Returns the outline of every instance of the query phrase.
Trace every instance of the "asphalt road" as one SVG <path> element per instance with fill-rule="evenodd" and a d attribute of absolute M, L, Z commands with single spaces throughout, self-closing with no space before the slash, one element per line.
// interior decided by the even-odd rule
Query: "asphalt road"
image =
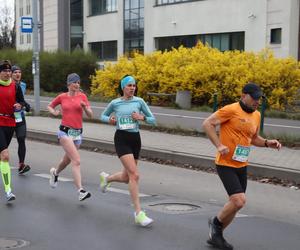
<path fill-rule="evenodd" d="M 203 112 L 189 111 L 185 110 L 166 108 L 154 106 L 151 106 L 151 109 L 155 116 L 159 125 L 166 127 L 173 128 L 178 128 L 202 132 L 202 123 L 204 119 L 208 117 L 211 113 Z M 300 121 L 296 120 L 265 118 L 264 127 L 264 131 L 267 135 L 271 133 L 273 134 L 300 135 Z M 94 113 L 94 118 L 100 117 L 100 115 L 108 103 L 90 102 Z M 46 108 L 52 98 L 46 97 L 41 97 L 40 104 L 41 110 L 46 110 Z M 34 107 L 34 96 L 26 96 L 26 100 Z"/>
<path fill-rule="evenodd" d="M 116 156 L 97 153 L 81 150 L 81 156 L 83 179 L 84 186 L 93 193 L 91 199 L 81 202 L 77 201 L 77 194 L 71 178 L 71 171 L 69 167 L 63 174 L 57 189 L 51 189 L 48 184 L 48 170 L 57 163 L 62 155 L 62 149 L 55 145 L 45 144 L 32 141 L 27 141 L 28 150 L 27 161 L 32 167 L 32 171 L 26 176 L 18 176 L 14 168 L 12 177 L 14 189 L 17 199 L 14 203 L 7 205 L 2 194 L 0 202 L 0 245 L 1 239 L 22 239 L 28 243 L 22 249 L 40 250 L 67 249 L 140 250 L 140 249 L 183 250 L 212 249 L 206 244 L 207 234 L 207 219 L 218 211 L 226 200 L 224 191 L 216 175 L 147 162 L 140 160 L 141 185 L 140 187 L 142 206 L 155 221 L 152 228 L 146 229 L 135 226 L 133 220 L 133 210 L 128 194 L 126 185 L 121 184 L 112 186 L 112 190 L 106 194 L 100 193 L 98 185 L 98 173 L 102 171 L 113 172 L 120 169 L 120 164 Z M 225 233 L 226 238 L 238 249 L 290 250 L 299 248 L 300 222 L 300 191 L 287 188 L 249 181 L 248 190 L 248 203 Z M 16 143 L 14 139 L 10 148 L 12 166 L 16 165 Z"/>

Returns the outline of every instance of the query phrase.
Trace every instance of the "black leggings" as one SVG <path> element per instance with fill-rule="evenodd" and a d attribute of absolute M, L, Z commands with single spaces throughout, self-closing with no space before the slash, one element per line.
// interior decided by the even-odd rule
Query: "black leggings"
<path fill-rule="evenodd" d="M 21 138 L 17 138 L 18 144 L 18 153 L 19 161 L 20 163 L 24 163 L 26 152 L 25 137 L 19 137 Z"/>
<path fill-rule="evenodd" d="M 15 131 L 18 143 L 18 153 L 19 161 L 20 163 L 24 163 L 25 159 L 26 151 L 25 138 L 26 140 L 26 132 L 27 128 L 26 127 L 26 123 L 21 123 L 23 124 L 17 124 Z"/>

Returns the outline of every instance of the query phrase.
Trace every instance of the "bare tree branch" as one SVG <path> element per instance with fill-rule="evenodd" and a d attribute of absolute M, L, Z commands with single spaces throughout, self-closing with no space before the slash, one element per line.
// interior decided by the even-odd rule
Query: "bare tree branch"
<path fill-rule="evenodd" d="M 7 48 L 14 48 L 15 46 L 15 32 L 16 34 L 13 15 L 13 11 L 12 9 L 8 7 L 6 1 L 0 10 L 0 49 Z"/>

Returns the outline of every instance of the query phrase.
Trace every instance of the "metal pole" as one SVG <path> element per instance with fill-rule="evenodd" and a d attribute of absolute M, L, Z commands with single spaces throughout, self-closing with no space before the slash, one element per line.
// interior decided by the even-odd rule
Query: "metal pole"
<path fill-rule="evenodd" d="M 214 93 L 213 98 L 213 112 L 217 111 L 218 107 L 217 93 Z"/>
<path fill-rule="evenodd" d="M 265 115 L 266 103 L 266 97 L 263 97 L 262 99 L 261 114 L 260 129 L 260 133 L 262 134 L 264 130 L 264 119 Z"/>
<path fill-rule="evenodd" d="M 34 115 L 40 115 L 40 76 L 39 47 L 39 31 L 38 10 L 38 0 L 33 0 L 32 3 L 33 24 L 33 47 L 32 68 L 32 72 L 34 79 Z"/>

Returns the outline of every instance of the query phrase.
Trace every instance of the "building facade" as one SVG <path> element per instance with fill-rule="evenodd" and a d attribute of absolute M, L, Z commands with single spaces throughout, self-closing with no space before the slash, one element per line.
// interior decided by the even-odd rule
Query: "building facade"
<path fill-rule="evenodd" d="M 156 50 L 166 50 L 183 45 L 187 47 L 193 47 L 199 40 L 222 51 L 235 49 L 256 52 L 266 48 L 272 49 L 277 57 L 284 57 L 291 56 L 299 60 L 300 51 L 299 46 L 300 34 L 299 30 L 300 10 L 299 0 L 168 0 L 39 0 L 41 8 L 41 18 L 43 25 L 41 37 L 43 37 L 43 49 L 50 50 L 60 49 L 69 50 L 80 48 L 94 52 L 100 61 L 113 61 L 123 54 L 130 54 L 134 49 L 146 54 Z M 23 38 L 23 47 L 21 41 L 22 35 L 17 35 L 17 48 L 25 48 L 24 42 L 27 38 Z M 20 2 L 27 3 L 33 0 L 16 0 L 16 4 Z"/>
<path fill-rule="evenodd" d="M 16 31 L 16 46 L 18 50 L 25 50 L 32 49 L 32 33 L 21 33 L 21 17 L 23 16 L 32 17 L 32 7 L 33 1 L 38 2 L 38 18 L 40 22 L 39 35 L 40 45 L 40 49 L 49 51 L 62 50 L 67 51 L 76 47 L 83 47 L 83 36 L 82 32 L 83 28 L 82 18 L 83 8 L 82 0 L 15 0 L 15 9 Z"/>

